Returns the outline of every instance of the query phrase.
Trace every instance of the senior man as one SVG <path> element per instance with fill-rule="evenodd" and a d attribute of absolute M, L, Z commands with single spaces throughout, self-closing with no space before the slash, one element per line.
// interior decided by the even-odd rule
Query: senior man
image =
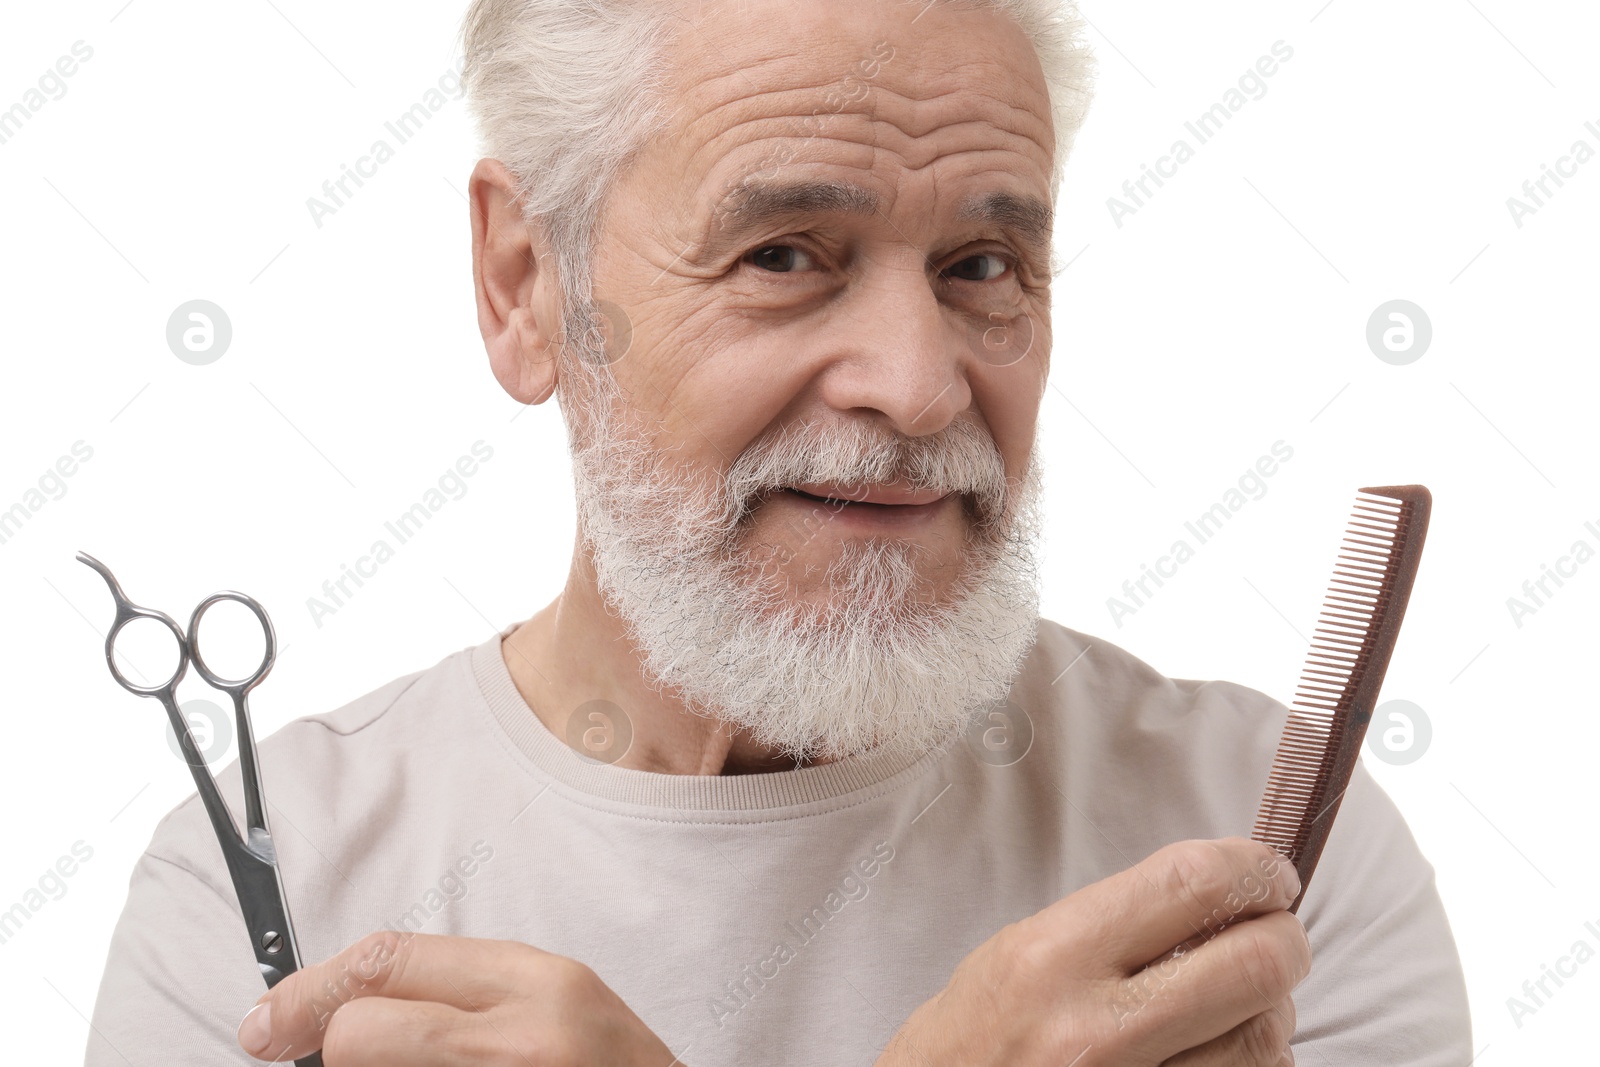
<path fill-rule="evenodd" d="M 216 843 L 193 798 L 164 819 L 133 876 L 96 1007 L 88 1063 L 188 1065 L 323 1054 L 326 1067 L 489 1064 L 741 1067 L 1359 1064 L 1459 1067 L 1472 1056 L 1462 974 L 1431 870 L 1387 795 L 1359 767 L 1304 908 L 1292 916 L 1293 871 L 1245 839 L 1287 709 L 1248 687 L 1167 678 L 1113 644 L 1037 618 L 1035 426 L 1050 357 L 1051 215 L 1062 166 L 1087 104 L 1090 63 L 1071 10 L 1050 0 L 477 0 L 465 21 L 466 79 L 491 152 L 471 176 L 472 242 L 479 321 L 496 379 L 522 403 L 558 398 L 572 445 L 580 529 L 564 592 L 531 618 L 332 712 L 294 721 L 261 744 L 306 969 L 263 996 Z"/>

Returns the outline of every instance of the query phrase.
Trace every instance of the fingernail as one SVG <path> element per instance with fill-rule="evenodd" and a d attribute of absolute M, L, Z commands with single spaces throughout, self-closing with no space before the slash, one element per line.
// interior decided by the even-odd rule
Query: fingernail
<path fill-rule="evenodd" d="M 1293 864 L 1284 859 L 1283 863 L 1284 871 L 1284 878 L 1291 900 L 1299 895 L 1302 885 L 1300 878 Z"/>
<path fill-rule="evenodd" d="M 259 1054 L 266 1049 L 271 1039 L 270 1001 L 255 1006 L 244 1017 L 238 1030 L 237 1039 L 242 1048 L 253 1055 Z"/>

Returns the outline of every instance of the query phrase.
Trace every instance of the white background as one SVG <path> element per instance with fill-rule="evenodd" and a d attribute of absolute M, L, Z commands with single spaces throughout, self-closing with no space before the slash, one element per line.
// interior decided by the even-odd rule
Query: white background
<path fill-rule="evenodd" d="M 1420 481 L 1436 498 L 1427 554 L 1383 695 L 1422 706 L 1434 731 L 1429 749 L 1405 766 L 1366 757 L 1433 863 L 1464 959 L 1481 1065 L 1571 1062 L 1591 1048 L 1600 960 L 1585 965 L 1519 1026 L 1506 1003 L 1581 940 L 1600 950 L 1593 784 L 1600 739 L 1592 677 L 1600 562 L 1589 562 L 1518 626 L 1506 602 L 1581 539 L 1600 549 L 1593 413 L 1600 159 L 1586 164 L 1518 228 L 1505 202 L 1580 139 L 1600 150 L 1600 87 L 1592 57 L 1600 23 L 1591 5 L 1474 0 L 1112 4 L 1088 6 L 1102 76 L 1059 202 L 1054 368 L 1042 415 L 1049 502 L 1046 615 L 1125 647 L 1170 676 L 1232 679 L 1289 700 L 1356 487 Z M 101 655 L 111 602 L 99 578 L 72 558 L 82 548 L 108 562 L 133 598 L 180 616 L 219 587 L 255 594 L 275 618 L 282 654 L 252 708 L 262 736 L 293 717 L 329 710 L 533 613 L 555 594 L 566 570 L 572 518 L 560 420 L 553 405 L 523 411 L 490 377 L 471 305 L 466 179 L 476 155 L 464 104 L 454 99 L 319 228 L 305 204 L 453 67 L 457 9 L 271 0 L 12 5 L 0 38 L 0 109 L 12 105 L 80 39 L 94 54 L 0 151 L 4 383 L 0 406 L 0 510 L 15 504 L 80 439 L 94 454 L 0 551 L 0 629 L 8 723 L 0 769 L 7 832 L 0 858 L 0 910 L 12 906 L 79 840 L 94 854 L 0 951 L 9 1058 L 79 1063 L 107 943 L 133 865 L 160 817 L 193 789 L 167 746 L 160 709 L 115 687 Z M 1294 457 L 1154 598 L 1118 626 L 1105 603 L 1281 439 Z M 319 627 L 305 605 L 481 439 L 495 454 L 431 523 Z M 1158 157 L 1280 39 L 1294 50 L 1255 98 L 1119 228 L 1105 202 Z M 209 367 L 180 363 L 164 337 L 172 310 L 197 297 L 218 303 L 233 323 L 231 348 Z M 1369 314 L 1396 297 L 1418 303 L 1433 322 L 1432 346 L 1409 366 L 1380 362 L 1364 339 Z M 184 699 L 213 694 L 191 675 Z"/>

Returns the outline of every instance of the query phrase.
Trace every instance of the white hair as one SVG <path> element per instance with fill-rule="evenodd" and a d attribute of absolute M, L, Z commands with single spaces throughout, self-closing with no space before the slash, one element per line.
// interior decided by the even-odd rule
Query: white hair
<path fill-rule="evenodd" d="M 501 161 L 515 179 L 524 219 L 541 221 L 554 255 L 562 292 L 564 333 L 582 355 L 594 353 L 584 342 L 597 318 L 592 303 L 594 245 L 605 199 L 616 179 L 650 138 L 666 131 L 671 115 L 665 82 L 668 54 L 683 19 L 672 0 L 474 0 L 462 21 L 463 80 L 486 154 Z M 1012 18 L 1032 42 L 1048 89 L 1056 144 L 1050 180 L 1051 201 L 1055 200 L 1072 143 L 1089 107 L 1095 65 L 1074 0 L 895 0 L 902 3 L 996 9 Z M 609 376 L 602 358 L 569 361 Z"/>

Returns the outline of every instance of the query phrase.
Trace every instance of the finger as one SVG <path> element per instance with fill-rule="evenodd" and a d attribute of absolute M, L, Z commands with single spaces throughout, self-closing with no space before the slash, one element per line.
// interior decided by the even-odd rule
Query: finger
<path fill-rule="evenodd" d="M 1285 998 L 1270 1010 L 1260 1013 L 1224 1034 L 1200 1046 L 1189 1049 L 1162 1062 L 1161 1067 L 1292 1067 L 1295 1061 L 1290 1044 L 1297 1023 L 1293 998 Z"/>
<path fill-rule="evenodd" d="M 436 1003 L 368 996 L 345 1005 L 330 1020 L 321 1045 L 324 1067 L 453 1067 L 496 1062 L 508 1051 L 508 1040 L 489 1025 L 482 1014 Z"/>
<path fill-rule="evenodd" d="M 1140 1029 L 1139 1042 L 1160 1055 L 1169 1056 L 1219 1038 L 1259 1015 L 1273 1013 L 1310 971 L 1311 949 L 1298 918 L 1282 910 L 1238 923 L 1195 949 L 1126 979 L 1115 1003 L 1118 1030 L 1134 1025 Z"/>
<path fill-rule="evenodd" d="M 1277 851 L 1257 841 L 1235 838 L 1181 841 L 1165 846 L 1130 869 L 1080 890 L 1067 899 L 1082 901 L 1100 920 L 1081 934 L 1088 942 L 1070 947 L 1078 953 L 1088 952 L 1094 959 L 1131 975 L 1182 941 L 1213 936 L 1233 923 L 1288 907 L 1300 890 L 1292 867 Z M 1074 912 L 1062 907 L 1063 919 Z M 1048 915 L 1057 904 L 1039 914 Z"/>
<path fill-rule="evenodd" d="M 550 955 L 521 943 L 385 931 L 366 936 L 330 959 L 291 974 L 260 999 L 254 1021 L 241 1026 L 240 1045 L 253 1054 L 288 1047 L 303 1050 L 319 1048 L 329 1022 L 341 1008 L 362 998 L 378 997 L 443 1004 L 466 1012 L 494 1006 L 514 991 L 517 978 L 527 973 L 529 960 Z"/>

